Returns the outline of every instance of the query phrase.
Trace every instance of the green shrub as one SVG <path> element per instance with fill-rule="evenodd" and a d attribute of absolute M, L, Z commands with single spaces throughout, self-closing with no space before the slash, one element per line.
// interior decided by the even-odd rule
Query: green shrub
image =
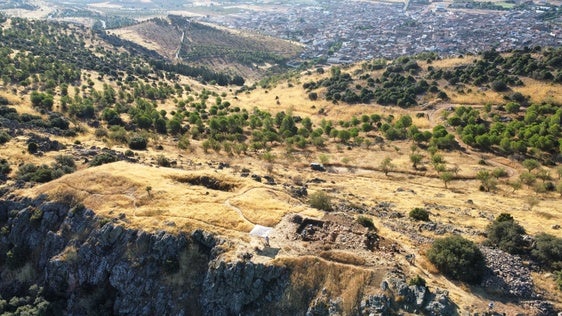
<path fill-rule="evenodd" d="M 556 273 L 557 277 L 556 284 L 557 284 L 557 288 L 561 291 L 562 291 L 562 270 L 561 270 Z"/>
<path fill-rule="evenodd" d="M 0 132 L 0 145 L 4 144 L 11 140 L 11 136 L 5 131 L 3 130 L 1 131 Z"/>
<path fill-rule="evenodd" d="M 523 234 L 525 234 L 524 228 L 516 222 L 510 214 L 502 213 L 490 224 L 488 226 L 486 230 L 487 236 L 487 244 L 495 246 L 505 251 L 513 254 L 522 253 L 526 246 L 526 244 L 523 239 Z"/>
<path fill-rule="evenodd" d="M 159 155 L 157 158 L 157 163 L 159 166 L 166 167 L 170 167 L 171 165 L 171 164 L 168 158 L 167 158 L 163 155 Z"/>
<path fill-rule="evenodd" d="M 23 181 L 28 182 L 34 182 L 43 183 L 48 182 L 54 179 L 53 170 L 46 165 L 42 165 L 38 166 L 31 163 L 27 164 L 23 164 L 18 170 L 16 174 L 16 178 Z"/>
<path fill-rule="evenodd" d="M 100 138 L 107 137 L 109 133 L 108 134 L 108 130 L 102 127 L 95 129 L 94 135 L 98 138 Z"/>
<path fill-rule="evenodd" d="M 531 252 L 532 255 L 536 260 L 549 269 L 555 270 L 562 269 L 562 238 L 556 237 L 552 235 L 544 233 L 541 233 L 535 237 L 536 243 L 534 248 Z"/>
<path fill-rule="evenodd" d="M 27 149 L 29 153 L 34 154 L 38 152 L 38 145 L 36 143 L 32 142 L 28 144 Z"/>
<path fill-rule="evenodd" d="M 326 211 L 331 211 L 333 210 L 331 202 L 331 198 L 324 192 L 320 191 L 319 191 L 312 193 L 309 197 L 309 203 L 311 207 L 321 210 Z"/>
<path fill-rule="evenodd" d="M 147 143 L 148 143 L 147 139 L 142 136 L 138 135 L 137 135 L 135 136 L 134 136 L 130 139 L 128 144 L 130 149 L 135 150 L 145 150 L 147 147 Z"/>
<path fill-rule="evenodd" d="M 522 164 L 529 172 L 540 167 L 540 162 L 534 159 L 525 159 L 522 163 Z"/>
<path fill-rule="evenodd" d="M 436 239 L 427 253 L 427 257 L 439 270 L 443 274 L 453 279 L 470 283 L 478 283 L 482 278 L 485 266 L 484 255 L 473 242 L 457 235 L 454 235 L 440 239 Z"/>
<path fill-rule="evenodd" d="M 504 81 L 500 80 L 495 80 L 497 81 L 493 81 L 491 85 L 492 89 L 497 92 L 501 92 L 504 91 L 508 89 L 508 87 Z"/>
<path fill-rule="evenodd" d="M 2 158 L 1 160 L 0 158 L 0 180 L 3 176 L 4 177 L 10 173 L 11 172 L 11 168 L 9 163 L 6 159 Z"/>
<path fill-rule="evenodd" d="M 426 280 L 418 275 L 417 275 L 409 280 L 409 285 L 412 286 L 426 286 Z"/>
<path fill-rule="evenodd" d="M 73 157 L 69 155 L 59 155 L 55 157 L 55 163 L 53 164 L 53 168 L 63 170 L 65 174 L 68 173 L 74 172 L 76 169 L 76 165 Z"/>
<path fill-rule="evenodd" d="M 55 156 L 55 161 L 52 166 L 42 165 L 35 165 L 31 163 L 22 165 L 18 170 L 16 174 L 17 179 L 28 182 L 32 182 L 45 183 L 69 173 L 76 171 L 76 166 L 72 156 L 64 155 Z"/>
<path fill-rule="evenodd" d="M 373 222 L 372 219 L 366 216 L 360 215 L 357 219 L 358 223 L 367 228 L 370 230 L 375 230 L 375 227 Z"/>
<path fill-rule="evenodd" d="M 519 112 L 520 108 L 520 104 L 515 102 L 510 102 L 505 105 L 506 112 L 507 111 L 509 113 L 515 113 Z"/>
<path fill-rule="evenodd" d="M 56 127 L 62 130 L 68 130 L 69 128 L 70 123 L 63 117 L 59 115 L 51 115 L 49 118 L 49 123 L 51 127 Z"/>
<path fill-rule="evenodd" d="M 178 143 L 178 148 L 183 149 L 189 149 L 191 145 L 190 142 L 189 136 L 187 134 L 180 137 Z"/>
<path fill-rule="evenodd" d="M 497 222 L 510 221 L 514 221 L 514 219 L 512 215 L 508 213 L 502 213 L 496 217 L 495 221 Z"/>
<path fill-rule="evenodd" d="M 503 168 L 497 168 L 492 171 L 492 174 L 495 178 L 499 178 L 508 177 L 508 175 L 507 171 Z"/>
<path fill-rule="evenodd" d="M 109 153 L 105 153 L 105 152 L 95 156 L 90 162 L 89 165 L 92 166 L 97 166 L 108 163 L 115 162 L 118 160 L 116 156 Z"/>
<path fill-rule="evenodd" d="M 525 171 L 526 172 L 522 172 L 519 177 L 520 181 L 526 185 L 530 186 L 535 183 L 536 179 L 536 177 L 533 173 Z"/>
<path fill-rule="evenodd" d="M 123 144 L 127 143 L 128 139 L 127 132 L 124 128 L 125 127 L 114 125 L 116 126 L 111 126 L 108 135 L 110 139 L 116 142 L 123 143 Z M 100 128 L 95 131 L 97 134 L 99 129 L 99 131 L 100 135 L 104 132 L 102 131 L 105 129 Z M 99 136 L 97 137 L 103 137 Z"/>
<path fill-rule="evenodd" d="M 55 177 L 52 169 L 45 165 L 40 165 L 37 169 L 32 176 L 30 180 L 33 182 L 44 183 L 48 182 L 54 179 Z"/>
<path fill-rule="evenodd" d="M 429 221 L 429 212 L 426 210 L 422 208 L 413 208 L 409 213 L 409 217 L 415 220 L 420 221 Z"/>
<path fill-rule="evenodd" d="M 42 220 L 43 216 L 43 211 L 39 209 L 34 209 L 30 218 L 30 222 L 37 224 Z"/>

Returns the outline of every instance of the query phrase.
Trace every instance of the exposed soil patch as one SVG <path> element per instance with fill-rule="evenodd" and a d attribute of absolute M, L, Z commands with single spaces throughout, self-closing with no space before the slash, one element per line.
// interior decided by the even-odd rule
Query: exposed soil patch
<path fill-rule="evenodd" d="M 188 183 L 194 185 L 198 185 L 203 186 L 209 189 L 230 192 L 238 186 L 236 184 L 232 183 L 222 180 L 209 176 L 188 176 L 186 177 L 174 177 L 173 179 L 181 183 Z"/>

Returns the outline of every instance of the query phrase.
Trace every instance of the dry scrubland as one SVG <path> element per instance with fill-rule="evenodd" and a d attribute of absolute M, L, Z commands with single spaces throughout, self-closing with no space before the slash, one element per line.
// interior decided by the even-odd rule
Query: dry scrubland
<path fill-rule="evenodd" d="M 192 152 L 178 151 L 174 146 L 165 146 L 165 155 L 178 161 L 178 169 L 155 167 L 154 160 L 160 153 L 152 149 L 138 154 L 146 164 L 133 164 L 122 162 L 84 169 L 51 182 L 22 192 L 26 195 L 46 194 L 55 199 L 76 199 L 100 215 L 132 227 L 153 231 L 161 229 L 176 232 L 201 228 L 237 240 L 227 257 L 261 246 L 261 240 L 248 235 L 254 224 L 276 227 L 286 215 L 295 213 L 321 219 L 324 214 L 309 207 L 305 200 L 294 199 L 280 185 L 270 186 L 239 176 L 240 167 L 248 167 L 255 174 L 268 174 L 269 164 L 254 156 L 229 157 L 206 154 L 197 148 Z M 527 199 L 537 194 L 525 188 L 513 193 L 510 187 L 501 184 L 497 194 L 478 191 L 479 181 L 471 178 L 483 167 L 477 163 L 484 156 L 488 162 L 487 169 L 501 166 L 507 170 L 511 179 L 516 179 L 522 170 L 519 165 L 504 158 L 477 153 L 443 153 L 448 164 L 460 166 L 459 175 L 467 179 L 452 181 L 445 190 L 443 183 L 430 168 L 425 174 L 414 173 L 408 158 L 410 142 L 394 142 L 383 147 L 373 146 L 369 149 L 348 149 L 338 145 L 332 145 L 323 151 L 309 152 L 287 155 L 281 148 L 275 153 L 277 158 L 271 171 L 277 182 L 291 184 L 319 177 L 327 181 L 320 184 L 309 184 L 309 193 L 320 190 L 328 192 L 333 198 L 369 209 L 381 202 L 391 202 L 396 210 L 405 215 L 414 207 L 429 207 L 432 221 L 482 231 L 492 218 L 503 212 L 510 212 L 530 234 L 545 232 L 561 237 L 560 231 L 551 229 L 562 217 L 559 195 L 553 193 L 539 196 L 539 203 L 530 210 Z M 445 279 L 423 256 L 426 247 L 417 248 L 409 237 L 385 226 L 385 220 L 371 216 L 381 236 L 400 245 L 406 252 L 418 254 L 416 266 L 408 265 L 399 258 L 395 261 L 380 257 L 374 265 L 362 267 L 364 259 L 374 255 L 367 252 L 347 251 L 320 253 L 301 242 L 288 240 L 284 237 L 293 233 L 280 225 L 272 236 L 271 245 L 280 251 L 273 255 L 256 255 L 254 260 L 292 267 L 295 272 L 292 276 L 293 291 L 285 294 L 296 297 L 312 283 L 352 303 L 362 292 L 377 286 L 389 268 L 398 263 L 413 275 L 418 274 L 427 279 L 430 286 L 449 289 L 451 297 L 463 310 L 483 310 L 487 303 L 487 297 L 468 294 L 464 285 Z M 232 186 L 230 191 L 215 190 L 185 182 L 203 175 Z M 309 170 L 308 161 L 318 161 L 320 155 L 327 155 L 332 168 L 326 174 Z M 391 157 L 397 168 L 387 176 L 376 169 L 384 157 Z M 552 282 L 542 275 L 536 275 L 536 285 L 554 294 Z M 521 312 L 520 307 L 512 303 L 498 303 L 497 307 L 507 311 Z M 228 162 L 232 167 L 219 170 L 208 165 L 208 161 Z M 440 237 L 428 232 L 423 232 L 426 237 Z M 443 205 L 444 209 L 435 209 L 431 205 Z M 480 237 L 468 236 L 476 241 L 482 241 Z M 342 106 L 333 109 L 344 112 Z M 23 159 L 28 159 L 27 154 L 21 154 Z"/>
<path fill-rule="evenodd" d="M 551 228 L 562 220 L 562 204 L 558 193 L 538 194 L 526 186 L 514 192 L 505 182 L 516 180 L 524 169 L 518 162 L 475 150 L 441 152 L 449 168 L 458 167 L 456 178 L 445 186 L 429 163 L 429 153 L 422 151 L 427 171 L 414 171 L 409 160 L 411 141 L 397 141 L 376 145 L 350 148 L 332 140 L 326 148 L 288 151 L 283 145 L 273 148 L 274 162 L 263 161 L 261 152 L 230 156 L 223 153 L 203 152 L 200 141 L 193 139 L 191 150 L 180 150 L 172 139 L 159 136 L 151 140 L 148 150 L 134 152 L 140 163 L 135 164 L 120 162 L 90 168 L 84 163 L 78 162 L 78 171 L 43 185 L 20 190 L 19 194 L 30 196 L 45 194 L 56 200 L 84 204 L 103 217 L 133 228 L 140 228 L 148 231 L 165 230 L 175 233 L 201 228 L 235 240 L 227 256 L 235 257 L 239 253 L 261 247 L 260 240 L 247 234 L 255 224 L 275 227 L 271 242 L 277 253 L 258 255 L 253 260 L 288 266 L 294 269 L 292 276 L 292 291 L 285 294 L 297 298 L 311 283 L 343 298 L 348 305 L 363 292 L 378 285 L 384 274 L 398 263 L 413 275 L 418 274 L 427 279 L 429 285 L 448 289 L 453 299 L 463 310 L 483 310 L 488 302 L 486 295 L 471 294 L 464 284 L 451 282 L 439 274 L 423 255 L 429 245 L 418 247 L 409 236 L 393 229 L 388 219 L 370 216 L 378 230 L 378 234 L 390 242 L 397 242 L 407 253 L 415 253 L 418 259 L 413 267 L 405 263 L 404 259 L 372 258 L 374 254 L 362 251 L 336 250 L 319 251 L 305 243 L 286 238 L 295 232 L 287 230 L 287 215 L 294 214 L 321 219 L 325 214 L 310 207 L 306 200 L 292 197 L 282 184 L 295 185 L 320 177 L 325 183 L 308 183 L 308 192 L 325 191 L 334 201 L 371 210 L 382 202 L 390 202 L 393 210 L 406 216 L 415 207 L 427 207 L 432 221 L 474 231 L 483 231 L 493 218 L 504 212 L 510 213 L 532 235 L 543 232 L 562 237 L 562 231 Z M 444 108 L 465 105 L 480 107 L 485 103 L 502 104 L 503 94 L 472 88 L 474 92 L 461 94 L 445 89 L 451 100 L 446 103 L 434 102 L 432 106 L 407 109 L 374 105 L 344 105 L 321 100 L 311 101 L 301 84 L 309 80 L 317 80 L 322 76 L 300 74 L 286 81 L 282 80 L 270 87 L 236 95 L 229 88 L 205 87 L 228 95 L 222 99 L 251 112 L 255 107 L 273 113 L 283 111 L 304 117 L 310 117 L 316 126 L 324 119 L 336 122 L 365 114 L 395 115 L 410 114 L 419 128 L 430 129 L 441 122 Z M 525 85 L 514 90 L 530 96 L 532 102 L 551 101 L 562 103 L 562 87 L 525 79 Z M 27 153 L 25 139 L 16 137 L 0 148 L 13 162 L 51 163 L 57 153 L 49 153 L 40 157 Z M 479 190 L 480 181 L 475 178 L 478 170 L 505 168 L 509 177 L 501 179 L 497 192 L 483 192 Z M 111 147 L 122 152 L 128 148 L 94 137 L 94 129 L 81 124 L 86 133 L 70 138 L 53 138 L 71 146 L 76 140 L 85 146 Z M 37 113 L 29 104 L 29 100 L 1 92 L 20 113 Z M 239 175 L 242 168 L 247 168 L 254 174 L 273 176 L 277 183 L 274 187 Z M 535 274 L 535 284 L 547 293 L 556 293 L 550 278 Z M 157 167 L 156 160 L 161 154 L 178 163 L 176 168 Z M 325 160 L 329 171 L 322 173 L 310 170 L 309 162 Z M 471 61 L 466 58 L 436 61 L 433 66 L 452 66 Z M 380 163 L 389 156 L 396 167 L 386 176 L 380 169 Z M 513 303 L 498 303 L 498 308 L 515 313 L 524 311 Z M 158 104 L 158 109 L 173 111 L 176 104 L 171 100 Z M 222 189 L 213 189 L 203 185 L 205 181 L 221 184 Z M 205 86 L 185 80 L 197 92 Z M 217 162 L 227 162 L 231 167 L 217 170 Z M 480 243 L 484 238 L 477 234 L 466 237 Z M 432 238 L 439 236 L 425 230 L 421 235 Z M 415 118 L 414 113 L 424 112 L 428 117 Z M 548 297 L 561 305 L 560 297 Z M 96 82 L 95 89 L 101 89 L 101 82 Z M 163 146 L 164 150 L 155 150 L 157 144 Z M 557 172 L 551 167 L 551 176 Z"/>
<path fill-rule="evenodd" d="M 46 194 L 55 200 L 72 201 L 83 204 L 103 217 L 121 217 L 125 214 L 125 222 L 133 227 L 150 230 L 164 229 L 174 232 L 202 228 L 233 237 L 244 237 L 252 229 L 254 224 L 269 225 L 277 223 L 290 210 L 295 211 L 290 204 L 294 200 L 284 192 L 275 190 L 248 179 L 241 179 L 226 173 L 216 173 L 211 170 L 180 170 L 168 168 L 159 168 L 123 162 L 119 162 L 86 169 L 24 192 L 32 196 Z M 211 189 L 197 184 L 203 177 L 224 185 L 225 189 Z M 304 211 L 304 207 L 300 206 L 295 209 Z"/>

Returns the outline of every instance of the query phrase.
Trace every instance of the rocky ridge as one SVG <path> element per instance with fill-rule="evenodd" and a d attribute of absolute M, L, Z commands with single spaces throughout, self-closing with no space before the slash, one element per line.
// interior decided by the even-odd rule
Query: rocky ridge
<path fill-rule="evenodd" d="M 236 247 L 235 243 L 202 230 L 173 234 L 163 231 L 149 232 L 125 227 L 126 217 L 122 214 L 113 219 L 100 218 L 92 211 L 77 203 L 47 201 L 45 197 L 34 199 L 11 197 L 0 202 L 0 310 L 14 313 L 16 304 L 40 304 L 53 314 L 82 315 L 94 309 L 104 314 L 161 315 L 284 315 L 288 310 L 303 315 L 350 315 L 348 303 L 342 297 L 314 284 L 307 286 L 311 292 L 306 294 L 305 307 L 296 305 L 286 293 L 291 293 L 293 268 L 276 260 L 265 262 L 252 261 L 252 255 L 233 258 L 226 253 Z M 408 284 L 406 273 L 397 265 L 383 276 L 380 284 L 367 284 L 353 305 L 351 315 L 386 315 L 404 312 L 429 315 L 450 315 L 457 312 L 457 306 L 450 300 L 447 290 L 431 289 L 421 284 Z M 519 264 L 523 278 L 508 274 L 502 266 L 519 261 L 492 250 L 486 250 L 491 275 L 484 288 L 498 288 L 500 292 L 509 291 L 515 296 L 524 300 L 543 316 L 553 309 L 549 306 L 533 306 L 541 302 L 533 291 L 528 270 Z"/>
<path fill-rule="evenodd" d="M 286 284 L 287 269 L 272 265 L 255 264 L 251 261 L 228 263 L 217 259 L 222 251 L 221 246 L 226 242 L 199 230 L 189 234 L 182 233 L 175 235 L 162 231 L 152 233 L 126 228 L 117 221 L 110 221 L 97 217 L 94 212 L 79 205 L 72 206 L 57 202 L 50 202 L 41 198 L 34 200 L 0 200 L 0 222 L 3 230 L 0 239 L 1 272 L 3 276 L 16 275 L 12 278 L 2 277 L 0 284 L 0 292 L 5 299 L 24 296 L 30 286 L 37 285 L 44 288 L 45 296 L 51 303 L 51 312 L 72 315 L 83 315 L 87 311 L 94 309 L 106 314 L 159 315 L 181 315 L 204 314 L 227 315 L 256 311 L 267 302 L 278 298 L 274 293 L 281 293 Z M 16 277 L 25 271 L 32 271 L 27 278 Z"/>

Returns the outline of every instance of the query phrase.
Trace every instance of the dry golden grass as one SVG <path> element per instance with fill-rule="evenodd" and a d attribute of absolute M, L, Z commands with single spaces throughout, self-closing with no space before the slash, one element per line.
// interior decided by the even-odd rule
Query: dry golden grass
<path fill-rule="evenodd" d="M 356 305 L 362 294 L 375 291 L 387 270 L 386 268 L 378 270 L 364 269 L 352 266 L 327 261 L 316 257 L 307 256 L 296 258 L 280 258 L 275 261 L 276 264 L 282 265 L 290 268 L 292 272 L 291 275 L 290 287 L 285 291 L 282 301 L 291 302 L 291 306 L 297 310 L 306 310 L 308 307 L 308 301 L 315 298 L 322 297 L 322 289 L 325 289 L 329 297 L 338 297 L 342 299 L 343 314 L 352 314 L 352 308 Z"/>
<path fill-rule="evenodd" d="M 510 213 L 523 224 L 529 233 L 533 234 L 544 231 L 562 237 L 561 232 L 550 228 L 561 218 L 562 207 L 559 203 L 559 195 L 553 193 L 540 196 L 539 204 L 530 212 L 525 201 L 529 195 L 536 195 L 530 189 L 524 188 L 513 193 L 509 186 L 501 184 L 497 194 L 479 191 L 480 181 L 471 179 L 482 169 L 504 168 L 511 177 L 499 182 L 516 180 L 522 170 L 521 166 L 506 159 L 478 153 L 442 152 L 448 168 L 459 167 L 459 176 L 466 179 L 449 182 L 447 190 L 429 163 L 429 154 L 423 151 L 424 163 L 428 169 L 425 173 L 414 174 L 409 159 L 411 142 L 394 142 L 389 145 L 385 145 L 382 151 L 377 144 L 368 149 L 338 150 L 335 145 L 330 145 L 326 152 L 330 162 L 337 163 L 340 167 L 333 168 L 335 173 L 327 173 L 320 175 L 328 182 L 321 184 L 310 185 L 310 190 L 324 189 L 334 197 L 343 199 L 347 202 L 371 207 L 382 201 L 392 202 L 397 210 L 406 215 L 413 207 L 423 207 L 428 204 L 448 206 L 448 211 L 431 211 L 437 214 L 431 218 L 435 221 L 479 229 L 484 229 L 489 222 L 482 214 L 492 217 L 504 212 Z M 310 171 L 301 160 L 289 164 L 288 170 L 282 172 L 287 176 L 299 176 L 305 180 L 319 175 Z M 377 170 L 384 157 L 390 157 L 397 168 L 387 176 Z M 483 156 L 489 165 L 484 167 L 478 163 Z M 317 153 L 310 160 L 316 160 Z M 413 193 L 399 189 L 413 190 Z M 472 205 L 466 202 L 472 199 Z M 347 162 L 341 165 L 342 160 Z"/>
<path fill-rule="evenodd" d="M 499 93 L 490 90 L 483 92 L 478 91 L 478 88 L 472 87 L 473 92 L 469 93 L 460 93 L 450 89 L 443 89 L 449 97 L 449 101 L 448 102 L 456 104 L 471 105 L 482 105 L 487 103 L 496 104 L 502 104 L 506 102 L 503 98 L 503 95 Z"/>
<path fill-rule="evenodd" d="M 308 97 L 308 93 L 300 86 L 303 84 L 296 84 L 294 88 L 289 88 L 286 83 L 281 83 L 272 88 L 264 89 L 258 88 L 251 93 L 238 95 L 237 99 L 231 101 L 233 105 L 251 111 L 256 107 L 260 109 L 275 113 L 283 111 L 287 112 L 291 111 L 294 115 L 298 115 L 304 117 L 310 117 L 313 122 L 318 124 L 323 119 L 337 121 L 342 120 L 348 121 L 354 116 L 359 118 L 364 114 L 370 115 L 376 113 L 380 114 L 384 116 L 393 115 L 397 117 L 404 114 L 410 114 L 411 112 L 407 110 L 395 107 L 391 107 L 372 104 L 367 105 L 363 104 L 351 105 L 343 103 L 335 104 L 329 101 L 319 99 L 315 101 L 311 101 Z M 323 109 L 323 113 L 319 114 L 320 109 Z M 275 99 L 279 96 L 279 100 Z"/>
<path fill-rule="evenodd" d="M 554 102 L 560 104 L 562 103 L 562 84 L 550 84 L 538 81 L 533 79 L 527 78 L 521 78 L 525 86 L 513 88 L 514 90 L 519 92 L 526 96 L 530 96 L 532 102 Z"/>
<path fill-rule="evenodd" d="M 412 119 L 412 125 L 414 125 L 421 129 L 428 129 L 432 127 L 429 121 L 426 117 L 416 117 L 415 115 L 411 115 Z"/>
<path fill-rule="evenodd" d="M 262 188 L 255 188 L 233 198 L 228 201 L 232 206 L 239 208 L 248 220 L 254 223 L 266 226 L 273 226 L 279 222 L 287 213 L 292 212 L 297 213 L 305 209 L 303 206 L 297 205 L 301 203 L 295 200 L 286 193 L 274 191 L 270 189 Z M 257 205 L 255 201 L 259 201 Z"/>
<path fill-rule="evenodd" d="M 186 231 L 200 228 L 229 237 L 243 244 L 249 240 L 248 233 L 255 224 L 274 226 L 289 212 L 320 218 L 324 214 L 308 207 L 305 200 L 295 200 L 280 186 L 269 186 L 238 176 L 233 167 L 250 167 L 255 174 L 266 174 L 269 170 L 256 154 L 229 156 L 214 153 L 204 154 L 200 149 L 188 154 L 177 149 L 172 139 L 160 138 L 150 142 L 152 147 L 156 143 L 164 145 L 164 151 L 149 150 L 137 153 L 143 164 L 116 163 L 85 169 L 20 193 L 30 196 L 45 194 L 72 204 L 83 203 L 102 217 L 116 218 L 125 213 L 124 225 L 151 231 L 162 229 L 172 232 Z M 551 228 L 562 219 L 560 196 L 553 193 L 539 195 L 539 204 L 529 211 L 525 201 L 536 194 L 527 187 L 515 192 L 502 182 L 497 193 L 479 192 L 479 181 L 473 179 L 480 169 L 506 168 L 510 180 L 517 179 L 522 170 L 520 164 L 507 159 L 471 151 L 464 152 L 442 152 L 448 167 L 459 166 L 459 175 L 464 180 L 453 180 L 446 188 L 428 162 L 429 153 L 423 152 L 427 172 L 414 171 L 409 160 L 411 142 L 401 141 L 348 150 L 344 144 L 330 143 L 326 149 L 318 150 L 311 148 L 288 156 L 283 146 L 272 149 L 277 158 L 272 172 L 279 184 L 294 184 L 295 178 L 305 182 L 313 178 L 323 178 L 324 183 L 309 183 L 309 192 L 325 190 L 335 201 L 357 205 L 369 210 L 381 202 L 392 202 L 392 210 L 406 215 L 413 207 L 428 207 L 435 222 L 483 231 L 493 217 L 505 212 L 511 213 L 531 235 L 542 231 L 562 238 L 562 232 Z M 347 312 L 361 294 L 378 287 L 387 268 L 362 269 L 355 266 L 366 264 L 361 254 L 330 250 L 316 254 L 324 259 L 305 255 L 297 258 L 281 257 L 274 262 L 293 269 L 291 288 L 285 293 L 286 299 L 301 303 L 301 293 L 326 288 L 333 297 L 342 297 Z M 316 125 L 323 118 L 336 121 L 371 113 L 400 115 L 410 113 L 415 124 L 423 128 L 431 128 L 440 120 L 438 111 L 449 104 L 439 104 L 432 119 L 418 118 L 406 110 L 375 105 L 337 105 L 324 101 L 310 101 L 300 82 L 292 89 L 283 83 L 267 90 L 259 88 L 251 93 L 238 95 L 238 100 L 226 98 L 234 105 L 251 111 L 254 107 L 273 112 L 292 111 L 294 115 L 311 116 Z M 378 233 L 386 239 L 397 242 L 409 253 L 417 253 L 417 265 L 409 271 L 427 278 L 430 285 L 450 289 L 452 298 L 459 300 L 464 307 L 485 305 L 485 299 L 466 293 L 462 287 L 447 280 L 422 256 L 423 252 L 408 236 L 384 226 L 385 219 L 372 217 Z M 55 152 L 39 157 L 27 154 L 24 137 L 14 139 L 0 148 L 13 165 L 24 162 L 51 163 Z M 454 103 L 479 105 L 491 101 L 501 103 L 502 95 L 492 92 L 459 95 L 447 90 Z M 233 185 L 231 189 L 223 191 L 185 182 L 203 176 Z M 320 173 L 311 171 L 308 164 L 321 156 L 326 154 L 334 165 L 333 172 Z M 189 170 L 150 167 L 144 164 L 154 163 L 154 157 L 163 154 L 178 161 L 178 166 Z M 549 97 L 559 86 L 544 87 L 527 80 L 524 89 L 538 97 Z M 104 145 L 89 133 L 73 138 L 54 138 L 67 144 L 79 139 L 84 145 Z M 233 168 L 219 171 L 205 166 L 208 160 L 228 161 Z M 390 157 L 396 168 L 386 176 L 377 169 L 385 157 Z M 36 113 L 28 103 L 10 95 L 18 110 Z M 293 250 L 291 243 L 275 239 L 283 255 Z M 176 105 L 171 101 L 157 106 L 170 112 Z M 435 61 L 452 66 L 468 60 Z M 217 88 L 217 92 L 233 93 L 224 88 Z M 480 165 L 479 160 L 484 158 L 489 166 Z M 317 115 L 320 108 L 325 109 L 326 115 Z M 101 89 L 100 82 L 96 82 L 95 89 Z M 125 147 L 113 146 L 123 152 Z M 468 236 L 477 242 L 479 237 Z M 427 237 L 438 237 L 425 232 Z M 446 206 L 437 209 L 431 205 Z M 195 91 L 201 87 L 193 84 Z"/>
<path fill-rule="evenodd" d="M 44 19 L 56 9 L 55 7 L 42 2 L 35 2 L 42 5 L 40 10 L 11 9 L 2 10 L 4 14 L 8 16 L 12 16 L 16 17 L 34 19 Z"/>
<path fill-rule="evenodd" d="M 7 91 L 1 91 L 0 89 L 0 97 L 5 98 L 8 102 L 8 103 L 12 105 L 15 104 L 19 104 L 21 103 L 21 99 L 11 93 L 5 92 Z"/>
<path fill-rule="evenodd" d="M 530 96 L 530 103 L 536 103 L 545 102 L 562 103 L 562 85 L 558 84 L 553 84 L 541 82 L 530 78 L 521 78 L 525 86 L 517 87 L 513 87 L 511 92 L 499 93 L 491 90 L 483 91 L 479 91 L 478 87 L 468 86 L 464 90 L 472 89 L 473 92 L 467 93 L 460 93 L 451 89 L 453 88 L 444 89 L 450 99 L 449 102 L 457 104 L 476 105 L 482 105 L 487 103 L 498 104 L 503 104 L 507 102 L 504 98 L 504 95 L 509 95 L 515 92 L 519 92 L 526 96 Z"/>
<path fill-rule="evenodd" d="M 273 226 L 287 213 L 307 209 L 303 207 L 295 207 L 289 203 L 295 203 L 287 194 L 263 187 L 263 185 L 254 181 L 233 177 L 227 174 L 210 173 L 209 171 L 188 171 L 164 168 L 156 168 L 119 162 L 76 172 L 51 182 L 20 193 L 32 196 L 46 194 L 59 199 L 67 200 L 72 197 L 92 209 L 98 214 L 105 217 L 115 217 L 119 214 L 125 214 L 130 225 L 148 230 L 165 229 L 173 231 L 179 227 L 195 227 L 201 224 L 208 229 L 233 234 L 250 232 L 254 224 Z M 235 188 L 229 191 L 214 190 L 200 185 L 192 185 L 179 180 L 196 176 L 212 177 L 220 181 L 237 184 Z M 166 226 L 165 221 L 173 221 L 176 226 Z"/>
<path fill-rule="evenodd" d="M 190 219 L 227 229 L 243 231 L 249 231 L 251 225 L 245 224 L 243 220 L 233 211 L 221 204 L 223 192 L 213 192 L 209 194 L 207 188 L 178 183 L 171 178 L 177 173 L 177 171 L 161 168 L 135 168 L 137 172 L 131 172 L 130 167 L 117 165 L 111 167 L 111 174 L 102 174 L 99 178 L 100 172 L 92 173 L 93 178 L 89 182 L 88 191 L 98 193 L 92 190 L 99 186 L 103 187 L 104 191 L 99 193 L 99 198 L 91 194 L 83 203 L 103 213 L 117 208 L 122 213 L 123 205 L 128 200 L 128 212 L 133 222 L 137 216 L 142 217 L 152 214 L 162 217 L 161 212 L 155 213 L 154 209 L 165 210 L 166 218 L 181 223 Z M 148 186 L 153 187 L 150 193 L 146 190 Z"/>
<path fill-rule="evenodd" d="M 477 57 L 470 56 L 466 56 L 462 58 L 457 57 L 442 59 L 434 61 L 430 64 L 425 63 L 425 65 L 429 66 L 433 66 L 435 68 L 449 68 L 464 65 L 473 63 L 473 62 L 476 58 Z M 420 65 L 422 65 L 421 62 Z"/>
<path fill-rule="evenodd" d="M 555 278 L 557 277 L 551 273 L 542 273 L 532 272 L 532 275 L 535 287 L 540 293 L 544 293 L 546 299 L 552 302 L 555 308 L 558 310 L 562 309 L 562 296 L 558 295 L 560 290 L 556 288 Z"/>
<path fill-rule="evenodd" d="M 161 26 L 153 22 L 144 22 L 133 26 L 112 30 L 111 33 L 130 41 L 137 43 L 145 47 L 156 51 L 167 58 L 173 59 L 177 50 L 180 46 L 181 42 L 182 33 L 176 29 L 171 27 Z"/>
<path fill-rule="evenodd" d="M 350 252 L 346 251 L 334 250 L 328 251 L 323 251 L 318 254 L 318 256 L 327 260 L 331 261 L 345 264 L 349 264 L 359 266 L 364 265 L 366 262 L 365 258 L 362 257 Z"/>

